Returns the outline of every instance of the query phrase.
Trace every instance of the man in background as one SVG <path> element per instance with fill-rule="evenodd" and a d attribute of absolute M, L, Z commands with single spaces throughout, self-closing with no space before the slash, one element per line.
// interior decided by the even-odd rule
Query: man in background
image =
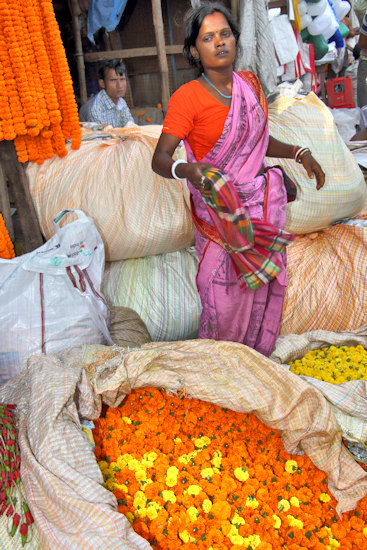
<path fill-rule="evenodd" d="M 129 121 L 134 123 L 134 120 L 124 98 L 126 91 L 126 66 L 121 60 L 108 60 L 99 68 L 98 75 L 99 77 L 98 82 L 101 89 L 98 94 L 87 101 L 81 108 L 79 112 L 79 120 L 86 122 L 97 122 L 117 127 L 124 127 Z"/>

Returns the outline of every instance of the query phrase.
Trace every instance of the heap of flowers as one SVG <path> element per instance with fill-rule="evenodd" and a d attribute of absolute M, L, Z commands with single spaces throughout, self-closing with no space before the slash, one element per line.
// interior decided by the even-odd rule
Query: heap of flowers
<path fill-rule="evenodd" d="M 297 550 L 308 548 L 333 550 L 337 548 L 359 549 L 367 547 L 367 498 L 360 502 L 357 509 L 339 518 L 335 510 L 336 500 L 328 493 L 326 476 L 314 466 L 307 456 L 293 456 L 286 453 L 278 433 L 262 424 L 254 415 L 234 412 L 202 401 L 169 395 L 163 390 L 149 388 L 133 391 L 119 408 L 108 408 L 105 415 L 98 420 L 94 431 L 95 451 L 104 479 L 105 487 L 116 494 L 119 511 L 127 517 L 136 531 L 157 549 L 172 550 L 177 548 L 214 550 L 231 549 L 266 550 L 282 548 Z"/>
<path fill-rule="evenodd" d="M 349 381 L 362 379 L 367 380 L 367 350 L 360 345 L 355 346 L 344 346 L 338 347 L 334 346 L 326 347 L 308 352 L 302 359 L 290 362 L 291 371 L 297 374 L 316 378 L 334 384 L 338 384 Z"/>
<path fill-rule="evenodd" d="M 53 157 L 55 153 L 61 157 L 66 155 L 65 140 L 72 139 L 72 148 L 80 148 L 81 134 L 78 118 L 78 111 L 74 95 L 72 81 L 58 26 L 53 9 L 52 0 L 28 0 L 24 2 L 3 0 L 0 7 L 0 140 L 14 140 L 19 160 L 24 163 L 29 160 L 41 163 L 47 158 Z"/>
<path fill-rule="evenodd" d="M 9 234 L 7 229 L 2 215 L 0 213 L 0 258 L 5 259 L 9 259 L 14 258 L 15 254 L 13 245 L 10 239 Z"/>
<path fill-rule="evenodd" d="M 4 515 L 7 519 L 7 527 L 10 536 L 20 535 L 21 543 L 23 547 L 30 538 L 29 531 L 33 523 L 33 519 L 24 497 L 23 491 L 21 487 L 20 468 L 20 453 L 17 441 L 17 432 L 14 415 L 15 409 L 15 405 L 6 405 L 0 404 L 0 469 L 1 479 L 0 502 L 0 516 Z"/>

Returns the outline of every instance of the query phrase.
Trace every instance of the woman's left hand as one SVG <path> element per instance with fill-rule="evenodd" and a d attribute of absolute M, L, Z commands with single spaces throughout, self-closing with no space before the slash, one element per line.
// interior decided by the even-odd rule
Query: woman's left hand
<path fill-rule="evenodd" d="M 308 177 L 312 179 L 316 176 L 316 189 L 318 190 L 322 188 L 325 182 L 325 174 L 319 164 L 311 154 L 302 156 L 302 164 L 306 171 L 307 171 Z"/>

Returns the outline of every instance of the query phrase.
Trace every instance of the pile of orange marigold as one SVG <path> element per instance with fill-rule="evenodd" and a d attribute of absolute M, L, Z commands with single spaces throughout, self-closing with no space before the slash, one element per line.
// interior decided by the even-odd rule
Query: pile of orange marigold
<path fill-rule="evenodd" d="M 104 478 L 105 487 L 114 492 L 118 502 L 118 510 L 127 516 L 134 529 L 154 547 L 163 550 L 186 549 L 225 550 L 266 550 L 283 548 L 288 550 L 317 549 L 367 549 L 367 498 L 363 499 L 355 510 L 346 514 L 340 519 L 336 512 L 336 500 L 328 493 L 326 475 L 316 468 L 307 456 L 295 456 L 286 453 L 278 433 L 262 424 L 254 415 L 237 413 L 199 400 L 175 397 L 161 390 L 149 388 L 133 391 L 119 408 L 108 408 L 105 415 L 97 421 L 94 436 L 96 444 L 95 453 Z"/>
<path fill-rule="evenodd" d="M 2 0 L 0 7 L 0 140 L 14 140 L 18 157 L 21 162 L 31 161 L 40 163 L 56 154 L 61 157 L 66 155 L 65 140 L 72 139 L 72 148 L 79 149 L 81 136 L 78 118 L 78 111 L 74 95 L 72 81 L 58 26 L 53 9 L 52 0 Z"/>

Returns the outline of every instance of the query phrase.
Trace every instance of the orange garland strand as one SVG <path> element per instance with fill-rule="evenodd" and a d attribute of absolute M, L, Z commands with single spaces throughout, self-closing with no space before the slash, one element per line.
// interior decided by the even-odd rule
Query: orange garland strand
<path fill-rule="evenodd" d="M 279 548 L 290 550 L 303 550 L 307 548 L 318 550 L 351 549 L 360 550 L 367 547 L 367 498 L 360 501 L 356 510 L 344 514 L 342 521 L 335 512 L 336 500 L 328 493 L 326 475 L 317 469 L 307 456 L 290 455 L 286 453 L 278 433 L 262 424 L 254 415 L 237 413 L 199 400 L 174 397 L 161 390 L 151 388 L 133 391 L 119 408 L 108 408 L 105 416 L 99 419 L 93 432 L 96 445 L 95 453 L 105 480 L 105 486 L 116 494 L 119 512 L 126 515 L 136 532 L 149 541 L 154 548 L 164 550 L 183 548 L 187 550 L 236 550 L 247 549 L 268 550 Z"/>
<path fill-rule="evenodd" d="M 0 140 L 14 140 L 20 162 L 33 161 L 41 164 L 46 158 L 52 158 L 56 153 L 61 157 L 68 153 L 64 143 L 70 139 L 72 149 L 78 149 L 81 141 L 81 133 L 78 117 L 78 110 L 74 94 L 72 81 L 63 44 L 51 0 L 0 0 Z"/>
<path fill-rule="evenodd" d="M 0 213 L 0 258 L 5 259 L 10 259 L 15 257 L 14 248 L 9 236 L 8 230 L 7 229 L 2 215 Z"/>

